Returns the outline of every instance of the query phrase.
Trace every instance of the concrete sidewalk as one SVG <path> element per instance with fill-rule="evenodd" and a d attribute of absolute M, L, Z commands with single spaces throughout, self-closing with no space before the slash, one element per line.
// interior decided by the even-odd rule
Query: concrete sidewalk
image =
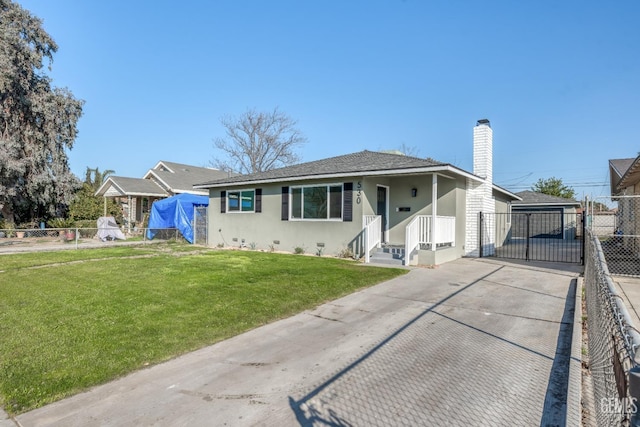
<path fill-rule="evenodd" d="M 579 354 L 571 356 L 577 272 L 571 265 L 522 265 L 464 258 L 433 269 L 413 269 L 406 275 L 192 353 L 101 386 L 81 394 L 19 416 L 14 420 L 0 420 L 0 426 L 106 426 L 197 426 L 294 426 L 329 425 L 336 426 L 443 425 L 458 426 L 481 425 L 580 425 L 580 405 L 566 403 L 579 401 L 580 375 L 571 374 L 571 367 L 580 364 Z"/>
<path fill-rule="evenodd" d="M 613 280 L 616 285 L 617 291 L 621 296 L 630 315 L 631 315 L 635 328 L 640 328 L 640 278 L 616 276 L 612 276 Z"/>

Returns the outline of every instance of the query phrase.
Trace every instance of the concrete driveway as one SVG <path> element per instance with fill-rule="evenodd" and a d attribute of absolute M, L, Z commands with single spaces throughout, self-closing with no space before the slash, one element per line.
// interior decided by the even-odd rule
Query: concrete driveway
<path fill-rule="evenodd" d="M 561 425 L 579 423 L 579 343 L 571 355 L 577 268 L 568 264 L 524 265 L 463 258 L 434 269 L 415 268 L 406 275 L 192 353 L 95 388 L 87 392 L 19 416 L 14 420 L 0 421 L 0 425 L 41 426 L 273 426 L 506 425 Z M 578 375 L 570 372 L 577 363 Z"/>

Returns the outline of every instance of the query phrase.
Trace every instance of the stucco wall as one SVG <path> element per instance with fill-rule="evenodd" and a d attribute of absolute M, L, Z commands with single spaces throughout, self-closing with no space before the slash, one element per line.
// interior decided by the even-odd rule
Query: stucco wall
<path fill-rule="evenodd" d="M 304 181 L 286 182 L 287 187 L 300 185 L 321 184 L 353 183 L 352 222 L 334 220 L 293 220 L 283 221 L 281 217 L 282 197 L 282 183 L 247 187 L 232 187 L 234 192 L 262 188 L 262 213 L 220 212 L 221 191 L 230 189 L 212 189 L 210 193 L 209 218 L 209 245 L 239 247 L 243 245 L 264 250 L 274 249 L 293 252 L 296 247 L 303 248 L 306 253 L 317 253 L 318 243 L 325 244 L 322 253 L 326 255 L 336 255 L 348 248 L 356 255 L 362 255 L 362 215 L 375 215 L 377 211 L 377 194 L 379 185 L 387 188 L 388 206 L 388 228 L 387 242 L 391 244 L 404 245 L 406 225 L 417 215 L 432 215 L 432 174 L 422 175 L 390 177 L 354 177 L 340 180 Z M 465 241 L 466 179 L 462 177 L 452 178 L 438 176 L 438 216 L 456 216 L 456 245 L 447 250 L 447 260 L 464 255 Z M 412 197 L 413 188 L 417 189 L 417 197 Z M 406 212 L 399 208 L 410 208 Z"/>
<path fill-rule="evenodd" d="M 329 180 L 313 182 L 319 184 L 349 182 L 354 182 L 353 213 L 353 221 L 349 222 L 338 220 L 291 220 L 285 221 L 281 219 L 282 193 L 282 184 L 253 187 L 234 187 L 233 190 L 245 190 L 262 188 L 262 213 L 229 212 L 221 214 L 220 203 L 221 188 L 210 190 L 209 221 L 209 245 L 240 247 L 244 239 L 244 246 L 267 250 L 273 249 L 293 252 L 296 247 L 303 248 L 306 253 L 316 253 L 319 243 L 324 243 L 323 254 L 335 255 L 347 248 L 360 233 L 362 228 L 362 210 L 364 199 L 360 204 L 356 203 L 356 180 L 346 180 L 342 181 Z M 287 186 L 306 185 L 309 182 L 288 182 Z"/>

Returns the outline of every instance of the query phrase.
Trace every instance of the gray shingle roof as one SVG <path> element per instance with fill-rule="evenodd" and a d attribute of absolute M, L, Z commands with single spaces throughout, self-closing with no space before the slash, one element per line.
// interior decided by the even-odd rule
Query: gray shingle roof
<path fill-rule="evenodd" d="M 103 195 L 110 187 L 114 186 L 122 195 L 141 196 L 152 196 L 165 197 L 170 195 L 153 181 L 148 179 L 113 176 L 109 176 L 107 180 L 100 188 L 99 194 Z"/>
<path fill-rule="evenodd" d="M 574 205 L 579 206 L 581 203 L 573 199 L 569 199 L 545 194 L 543 193 L 528 190 L 514 193 L 521 198 L 521 201 L 513 201 L 512 205 Z"/>
<path fill-rule="evenodd" d="M 640 180 L 640 156 L 634 158 L 609 160 L 610 167 L 611 195 L 617 194 L 625 188 L 637 184 Z"/>
<path fill-rule="evenodd" d="M 222 184 L 238 184 L 257 181 L 268 182 L 294 178 L 302 179 L 325 175 L 346 175 L 373 172 L 416 169 L 449 165 L 437 161 L 396 154 L 376 152 L 365 150 L 360 152 L 309 162 L 258 173 L 243 175 L 239 175 L 222 179 L 202 182 L 198 187 L 204 187 Z"/>
<path fill-rule="evenodd" d="M 624 159 L 613 159 L 609 160 L 610 165 L 612 169 L 618 176 L 620 179 L 625 174 L 633 163 L 636 158 L 628 158 Z"/>
<path fill-rule="evenodd" d="M 229 173 L 216 169 L 201 167 L 197 167 L 173 162 L 161 161 L 156 168 L 150 170 L 146 175 L 152 174 L 170 191 L 174 193 L 191 192 L 195 191 L 193 186 L 201 182 L 221 179 L 229 177 Z M 164 170 L 160 167 L 160 163 L 172 171 Z"/>

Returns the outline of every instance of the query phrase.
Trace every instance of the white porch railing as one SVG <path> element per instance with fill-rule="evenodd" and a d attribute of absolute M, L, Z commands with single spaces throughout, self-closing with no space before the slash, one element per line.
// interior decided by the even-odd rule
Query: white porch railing
<path fill-rule="evenodd" d="M 382 217 L 383 216 L 373 215 L 363 215 L 364 249 L 365 263 L 369 263 L 370 259 L 370 251 L 375 247 L 381 247 Z"/>
<path fill-rule="evenodd" d="M 405 265 L 409 265 L 411 258 L 411 253 L 423 244 L 433 244 L 432 231 L 432 215 L 418 215 L 406 226 L 405 245 Z M 436 216 L 436 220 L 435 239 L 435 244 L 449 244 L 455 247 L 455 217 L 449 216 Z"/>

